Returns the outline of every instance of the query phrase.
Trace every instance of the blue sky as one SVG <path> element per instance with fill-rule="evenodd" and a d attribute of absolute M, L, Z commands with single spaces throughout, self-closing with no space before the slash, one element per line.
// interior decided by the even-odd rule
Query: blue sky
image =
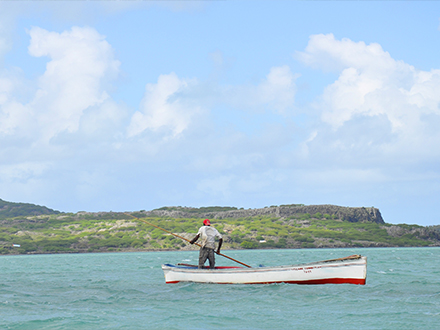
<path fill-rule="evenodd" d="M 165 206 L 230 206 L 253 208 L 284 204 L 330 204 L 379 208 L 386 222 L 431 225 L 440 224 L 437 208 L 440 194 L 440 2 L 434 1 L 43 1 L 1 1 L 0 6 L 0 198 L 8 201 L 37 203 L 62 211 L 123 211 L 148 210 Z"/>

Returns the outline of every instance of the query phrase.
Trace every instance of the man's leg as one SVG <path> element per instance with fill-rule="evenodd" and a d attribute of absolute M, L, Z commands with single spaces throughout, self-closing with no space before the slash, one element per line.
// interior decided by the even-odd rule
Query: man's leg
<path fill-rule="evenodd" d="M 214 269 L 215 267 L 215 257 L 214 250 L 212 249 L 206 249 L 209 250 L 208 257 L 209 259 L 210 269 Z"/>
<path fill-rule="evenodd" d="M 208 249 L 204 248 L 200 248 L 199 257 L 199 263 L 198 268 L 201 269 L 202 269 L 208 257 Z"/>

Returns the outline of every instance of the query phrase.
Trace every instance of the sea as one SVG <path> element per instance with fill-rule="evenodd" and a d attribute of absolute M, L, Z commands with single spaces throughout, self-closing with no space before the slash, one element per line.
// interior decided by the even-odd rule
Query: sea
<path fill-rule="evenodd" d="M 418 329 L 440 329 L 440 248 L 377 248 L 321 249 L 241 250 L 223 250 L 224 254 L 254 267 L 264 266 L 288 265 L 343 257 L 355 254 L 368 256 L 367 285 L 338 284 L 312 285 L 277 284 L 259 285 L 224 285 L 187 283 L 165 284 L 161 264 L 166 263 L 197 263 L 198 251 L 106 253 L 0 256 L 0 329 L 225 329 Z M 228 259 L 217 255 L 216 265 L 239 265 Z"/>

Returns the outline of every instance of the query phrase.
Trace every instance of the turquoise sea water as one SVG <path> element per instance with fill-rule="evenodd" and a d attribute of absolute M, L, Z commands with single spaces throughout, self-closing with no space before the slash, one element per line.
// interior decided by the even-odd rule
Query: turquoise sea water
<path fill-rule="evenodd" d="M 0 329 L 245 329 L 440 329 L 440 248 L 368 248 L 364 249 L 321 249 L 221 251 L 227 255 L 252 266 L 265 265 L 286 265 L 361 254 L 368 257 L 367 285 L 297 285 L 287 284 L 253 285 L 177 284 L 165 284 L 161 264 L 182 262 L 196 263 L 198 251 L 182 252 L 166 252 L 0 256 Z M 216 265 L 236 265 L 232 261 L 218 256 Z"/>

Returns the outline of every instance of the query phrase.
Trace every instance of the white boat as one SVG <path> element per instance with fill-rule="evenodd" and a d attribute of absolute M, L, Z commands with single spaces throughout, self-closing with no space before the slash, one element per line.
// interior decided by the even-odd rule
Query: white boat
<path fill-rule="evenodd" d="M 201 283 L 234 284 L 261 284 L 280 283 L 303 284 L 350 284 L 365 285 L 366 279 L 367 257 L 358 255 L 353 255 L 348 257 L 303 264 L 287 266 L 247 268 L 239 267 L 217 267 L 213 270 L 207 269 L 199 269 L 195 266 L 181 264 L 175 265 L 168 264 L 162 265 L 166 283 L 192 282 Z"/>

